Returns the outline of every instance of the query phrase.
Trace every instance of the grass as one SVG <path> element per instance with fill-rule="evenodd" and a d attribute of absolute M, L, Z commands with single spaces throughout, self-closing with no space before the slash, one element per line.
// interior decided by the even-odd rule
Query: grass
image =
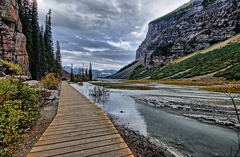
<path fill-rule="evenodd" d="M 127 80 L 123 81 L 126 83 L 139 84 L 145 84 L 156 83 L 161 84 L 176 85 L 180 85 L 197 86 L 209 86 L 218 85 L 222 85 L 225 83 L 223 82 L 215 81 L 211 82 L 195 81 L 179 80 Z"/>
<path fill-rule="evenodd" d="M 233 43 L 235 44 L 230 44 L 226 46 L 219 49 L 214 50 L 207 53 L 202 54 L 198 54 L 189 58 L 178 63 L 176 63 L 170 64 L 164 67 L 156 67 L 149 70 L 145 70 L 143 67 L 139 67 L 134 70 L 132 77 L 131 75 L 130 79 L 140 79 L 149 78 L 154 80 L 170 78 L 175 79 L 186 78 L 190 78 L 196 76 L 200 76 L 216 72 L 215 76 L 218 77 L 223 77 L 229 80 L 240 80 L 239 68 L 240 66 L 240 44 L 238 43 Z M 230 68 L 226 67 L 232 66 L 230 65 L 235 65 Z M 225 68 L 226 68 L 228 68 L 224 70 L 222 72 L 221 70 Z"/>
<path fill-rule="evenodd" d="M 152 87 L 144 85 L 137 85 L 126 83 L 122 82 L 124 83 L 116 83 L 100 82 L 92 82 L 90 83 L 97 86 L 101 86 L 106 88 L 119 89 L 135 90 L 151 90 L 156 88 Z"/>
<path fill-rule="evenodd" d="M 200 88 L 200 90 L 207 91 L 215 92 L 228 93 L 235 93 L 240 94 L 240 88 L 236 89 L 232 89 L 232 87 L 228 85 L 224 85 L 226 86 L 218 86 L 206 87 Z"/>

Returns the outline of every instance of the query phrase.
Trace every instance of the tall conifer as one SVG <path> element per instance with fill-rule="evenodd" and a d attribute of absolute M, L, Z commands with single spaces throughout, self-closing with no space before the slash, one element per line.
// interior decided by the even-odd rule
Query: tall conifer
<path fill-rule="evenodd" d="M 60 44 L 58 40 L 57 39 L 56 46 L 56 56 L 55 54 L 56 58 L 56 67 L 55 65 L 56 69 L 56 73 L 60 74 L 61 76 L 61 68 L 62 70 L 61 65 L 61 59 Z"/>
<path fill-rule="evenodd" d="M 89 71 L 89 78 L 91 81 L 93 77 L 92 72 L 92 64 L 90 62 Z"/>
<path fill-rule="evenodd" d="M 38 20 L 38 11 L 37 0 L 32 0 L 31 7 L 31 23 L 32 33 L 31 31 L 33 45 L 32 52 L 31 51 L 33 58 L 30 60 L 31 64 L 31 70 L 32 78 L 35 79 L 39 79 L 41 78 L 40 67 L 41 66 L 40 63 L 41 51 L 40 38 L 39 34 L 40 30 Z"/>
<path fill-rule="evenodd" d="M 55 68 L 53 67 L 55 67 L 54 62 L 55 64 L 54 58 L 53 43 L 52 36 L 51 19 L 51 15 L 52 13 L 50 8 L 49 11 L 46 16 L 45 23 L 44 41 L 45 43 L 45 50 L 47 62 L 47 64 L 46 68 L 47 72 L 53 72 Z"/>

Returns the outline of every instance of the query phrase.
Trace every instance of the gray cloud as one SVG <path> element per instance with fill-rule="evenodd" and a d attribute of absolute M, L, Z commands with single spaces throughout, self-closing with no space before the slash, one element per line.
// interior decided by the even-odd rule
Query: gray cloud
<path fill-rule="evenodd" d="M 149 0 L 133 0 L 129 1 L 119 0 L 53 0 L 38 0 L 39 6 L 39 13 L 40 23 L 43 25 L 44 17 L 50 7 L 52 10 L 53 38 L 60 41 L 63 61 L 63 65 L 69 65 L 72 63 L 78 65 L 91 62 L 98 68 L 103 69 L 118 69 L 134 60 L 136 50 L 140 44 L 144 39 L 147 32 L 148 24 L 150 21 L 163 15 L 189 0 L 153 0 L 149 2 Z"/>

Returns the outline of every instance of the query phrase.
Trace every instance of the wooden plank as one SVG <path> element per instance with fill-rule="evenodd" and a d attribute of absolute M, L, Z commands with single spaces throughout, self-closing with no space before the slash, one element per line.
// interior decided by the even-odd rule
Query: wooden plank
<path fill-rule="evenodd" d="M 81 127 L 82 128 L 70 129 L 66 128 L 65 130 L 55 131 L 50 131 L 46 130 L 48 131 L 44 133 L 43 136 L 50 135 L 55 135 L 65 133 L 70 133 L 78 131 L 94 130 L 102 128 L 108 128 L 106 127 L 110 128 L 113 127 L 113 126 L 107 123 L 104 123 L 100 125 L 98 124 L 97 124 L 93 126 Z"/>
<path fill-rule="evenodd" d="M 71 141 L 84 139 L 88 138 L 92 138 L 88 135 L 90 134 L 82 135 L 84 134 L 80 135 L 76 137 L 70 136 L 69 138 L 68 136 L 60 138 L 54 138 L 50 140 L 39 140 L 35 146 L 50 145 L 55 143 L 59 143 Z M 116 133 L 99 133 L 101 134 L 97 136 L 104 136 L 105 134 L 110 135 L 114 135 L 116 139 L 117 138 L 121 136 L 115 132 Z"/>
<path fill-rule="evenodd" d="M 92 155 L 106 152 L 128 147 L 127 146 L 123 144 L 125 143 L 119 141 L 119 138 L 114 138 L 110 139 L 102 141 L 97 141 L 90 143 L 76 145 L 69 147 L 65 147 L 63 148 L 61 147 L 49 150 L 36 152 L 30 152 L 30 156 L 28 157 L 36 157 L 41 156 L 39 157 L 46 156 L 57 156 L 65 154 L 70 154 L 71 157 L 75 152 L 79 152 L 81 153 L 77 155 Z M 51 146 L 50 144 L 49 146 Z"/>
<path fill-rule="evenodd" d="M 42 136 L 41 140 L 39 141 L 52 141 L 50 140 L 58 138 L 62 139 L 66 138 L 70 138 L 74 136 L 78 136 L 79 137 L 75 139 L 78 139 L 87 138 L 100 136 L 112 134 L 117 133 L 111 128 L 102 128 L 104 129 L 92 130 L 81 131 L 70 133 L 60 134 L 52 136 Z"/>
<path fill-rule="evenodd" d="M 63 154 L 59 154 L 58 157 L 78 157 L 82 156 L 80 157 L 95 156 L 93 155 L 97 156 L 101 154 L 107 153 L 118 150 L 122 150 L 123 151 L 128 153 L 126 154 L 130 154 L 131 152 L 128 148 L 127 150 L 127 146 L 123 144 L 115 143 L 117 144 L 105 145 L 107 146 L 98 147 L 90 149 L 83 150 L 81 151 L 77 151 L 69 153 Z M 114 157 L 116 156 L 114 155 L 112 155 L 112 157 Z M 111 156 L 105 156 L 107 157 L 111 157 Z"/>
<path fill-rule="evenodd" d="M 107 140 L 116 139 L 120 142 L 123 142 L 119 136 L 116 136 L 116 134 L 111 134 L 113 135 L 109 135 L 94 137 L 88 138 L 77 140 L 74 139 L 73 141 L 69 141 L 60 143 L 55 143 L 48 145 L 43 145 L 35 147 L 32 150 L 32 152 L 46 151 L 49 150 L 58 149 L 68 147 L 80 145 L 85 145 L 90 143 L 94 143 L 97 142 L 102 141 L 106 142 Z"/>

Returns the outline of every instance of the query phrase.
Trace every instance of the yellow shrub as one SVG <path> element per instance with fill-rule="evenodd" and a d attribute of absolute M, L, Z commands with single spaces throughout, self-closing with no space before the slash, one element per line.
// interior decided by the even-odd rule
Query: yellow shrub
<path fill-rule="evenodd" d="M 46 76 L 41 79 L 40 85 L 44 88 L 51 90 L 55 90 L 57 89 L 60 82 L 60 76 L 57 74 L 52 73 L 48 73 Z"/>

